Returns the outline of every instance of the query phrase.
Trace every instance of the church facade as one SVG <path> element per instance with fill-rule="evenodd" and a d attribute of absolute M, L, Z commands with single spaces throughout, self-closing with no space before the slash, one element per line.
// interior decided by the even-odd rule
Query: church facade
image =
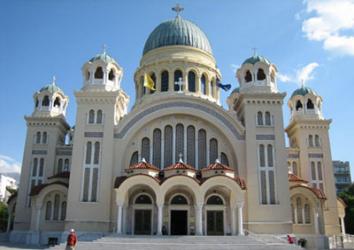
<path fill-rule="evenodd" d="M 223 108 L 220 101 L 221 73 L 217 67 L 207 35 L 196 25 L 178 15 L 173 19 L 162 23 L 155 28 L 146 41 L 141 60 L 134 76 L 136 93 L 133 108 L 128 112 L 127 108 L 130 98 L 124 91 L 122 80 L 123 70 L 117 62 L 104 51 L 86 62 L 82 68 L 83 86 L 75 95 L 77 106 L 75 126 L 71 127 L 64 118 L 69 99 L 54 81 L 34 94 L 34 112 L 26 118 L 27 132 L 19 192 L 9 202 L 15 214 L 11 234 L 11 241 L 34 243 L 46 243 L 49 237 L 59 237 L 73 227 L 82 237 L 110 233 L 133 235 L 242 235 L 248 233 L 285 234 L 290 233 L 315 236 L 339 234 L 341 230 L 338 218 L 344 216 L 340 209 L 341 205 L 336 196 L 328 131 L 331 121 L 322 116 L 322 98 L 308 87 L 301 87 L 293 92 L 288 103 L 291 114 L 290 124 L 285 129 L 282 109 L 286 94 L 279 91 L 277 85 L 277 67 L 264 57 L 255 55 L 245 60 L 237 71 L 236 76 L 239 86 L 233 90 L 227 99 L 227 108 Z M 153 81 L 153 87 L 145 85 L 147 74 Z M 290 142 L 286 148 L 284 130 Z"/>

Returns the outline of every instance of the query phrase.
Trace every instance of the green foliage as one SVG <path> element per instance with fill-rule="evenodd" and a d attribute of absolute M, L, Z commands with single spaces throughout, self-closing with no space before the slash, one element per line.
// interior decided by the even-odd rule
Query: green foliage
<path fill-rule="evenodd" d="M 354 234 L 354 184 L 353 184 L 345 191 L 340 193 L 339 196 L 346 204 L 347 205 L 346 209 L 345 224 L 346 229 L 346 233 L 350 234 Z"/>
<path fill-rule="evenodd" d="M 0 202 L 0 232 L 5 232 L 7 228 L 8 213 L 7 204 L 3 202 Z"/>

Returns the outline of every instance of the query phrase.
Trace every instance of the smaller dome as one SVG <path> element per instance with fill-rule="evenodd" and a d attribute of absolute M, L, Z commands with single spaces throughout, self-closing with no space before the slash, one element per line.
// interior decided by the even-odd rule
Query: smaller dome
<path fill-rule="evenodd" d="M 49 84 L 43 87 L 38 91 L 40 92 L 47 91 L 52 94 L 56 92 L 59 92 L 64 95 L 64 93 L 58 86 L 53 83 L 52 83 L 50 84 Z"/>
<path fill-rule="evenodd" d="M 243 65 L 248 63 L 251 64 L 256 64 L 258 62 L 262 62 L 267 64 L 270 65 L 271 63 L 268 59 L 262 56 L 257 55 L 253 55 L 253 56 L 245 60 L 242 64 Z"/>
<path fill-rule="evenodd" d="M 101 60 L 105 62 L 106 63 L 113 63 L 117 64 L 117 62 L 109 55 L 105 52 L 98 54 L 89 60 L 89 62 L 93 62 L 99 60 Z"/>
<path fill-rule="evenodd" d="M 297 95 L 306 96 L 304 95 L 310 94 L 317 95 L 317 93 L 310 88 L 308 87 L 302 86 L 302 87 L 297 89 L 292 93 L 291 98 Z"/>

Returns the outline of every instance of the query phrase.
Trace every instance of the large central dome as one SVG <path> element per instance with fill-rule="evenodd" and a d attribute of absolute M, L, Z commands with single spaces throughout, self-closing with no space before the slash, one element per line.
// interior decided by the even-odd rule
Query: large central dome
<path fill-rule="evenodd" d="M 210 44 L 205 34 L 198 26 L 193 23 L 178 16 L 176 18 L 162 23 L 154 29 L 148 38 L 145 44 L 143 54 L 144 55 L 148 52 L 154 49 L 166 46 L 177 45 L 189 46 L 200 49 L 211 54 L 212 52 Z"/>

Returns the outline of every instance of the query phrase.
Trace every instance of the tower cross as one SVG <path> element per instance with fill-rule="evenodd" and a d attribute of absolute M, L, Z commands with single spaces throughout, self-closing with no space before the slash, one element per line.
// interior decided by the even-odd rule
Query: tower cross
<path fill-rule="evenodd" d="M 56 83 L 56 77 L 57 76 L 53 75 L 52 80 L 52 85 L 55 85 Z"/>
<path fill-rule="evenodd" d="M 252 47 L 253 53 L 254 58 L 256 55 L 257 57 L 257 48 L 255 46 L 253 49 Z"/>
<path fill-rule="evenodd" d="M 105 44 L 104 43 L 102 47 L 103 51 L 103 54 L 106 54 L 107 50 L 107 45 Z"/>
<path fill-rule="evenodd" d="M 177 3 L 175 7 L 174 7 L 171 9 L 177 13 L 177 17 L 178 16 L 180 15 L 180 11 L 181 12 L 185 9 L 181 6 L 179 6 L 181 5 Z"/>

